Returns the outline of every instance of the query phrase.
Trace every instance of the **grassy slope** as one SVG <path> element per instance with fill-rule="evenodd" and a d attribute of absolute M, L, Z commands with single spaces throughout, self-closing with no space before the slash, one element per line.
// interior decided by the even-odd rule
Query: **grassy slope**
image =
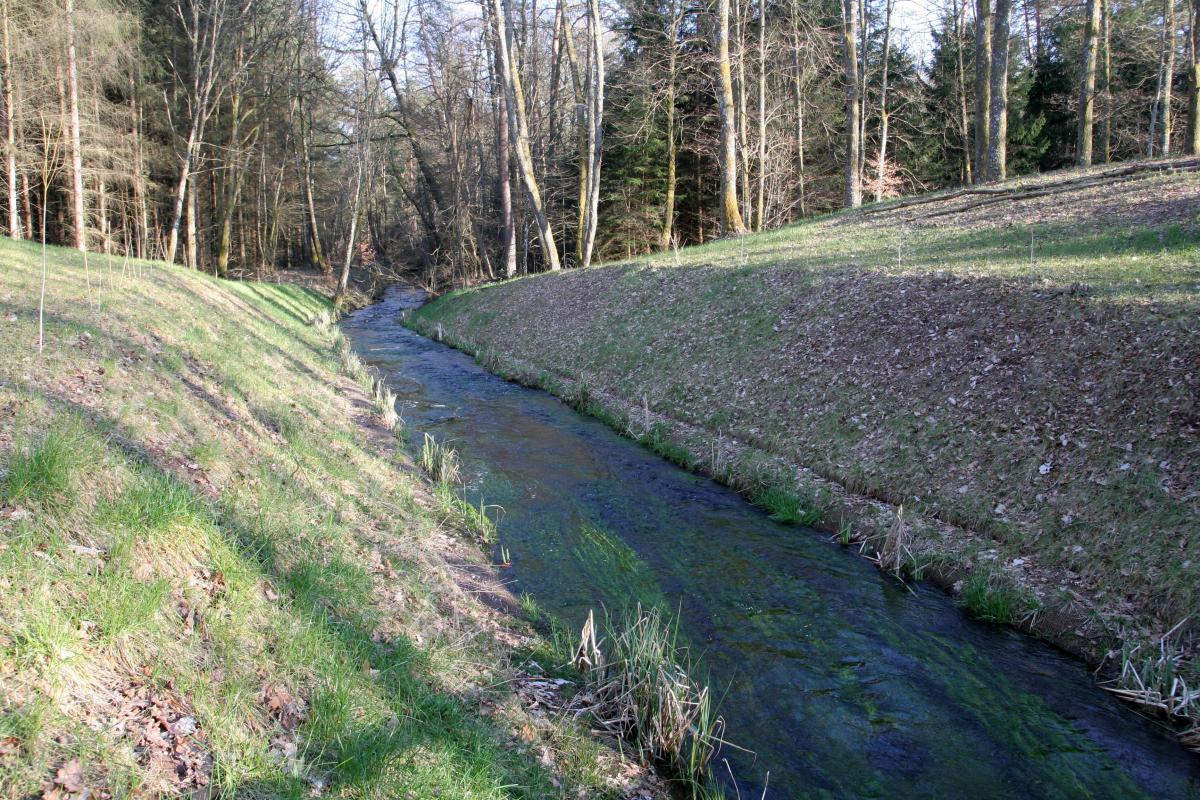
<path fill-rule="evenodd" d="M 1190 661 L 1200 626 L 1200 424 L 1196 399 L 1200 388 L 1200 176 L 1189 174 L 1147 176 L 1110 186 L 974 209 L 965 197 L 878 213 L 833 215 L 755 236 L 576 271 L 542 275 L 446 296 L 420 310 L 412 323 L 471 351 L 498 371 L 564 394 L 678 460 L 722 477 L 786 516 L 817 518 L 846 537 L 884 542 L 902 506 L 913 553 L 986 616 L 1031 621 L 1035 630 L 1096 657 L 1114 642 L 1149 642 L 1186 617 L 1173 642 Z"/>
<path fill-rule="evenodd" d="M 575 728 L 530 716 L 506 689 L 514 646 L 548 662 L 524 624 L 486 609 L 451 565 L 478 560 L 478 551 L 446 526 L 446 514 L 387 433 L 370 427 L 370 406 L 360 388 L 339 373 L 338 332 L 308 323 L 327 301 L 295 287 L 228 283 L 160 264 L 111 262 L 93 255 L 87 275 L 78 252 L 50 250 L 45 352 L 36 350 L 40 249 L 4 239 L 0 241 L 0 618 L 0 797 L 27 797 L 46 787 L 72 797 L 186 792 L 207 784 L 236 796 L 517 797 L 614 794 L 613 769 L 637 776 Z"/>

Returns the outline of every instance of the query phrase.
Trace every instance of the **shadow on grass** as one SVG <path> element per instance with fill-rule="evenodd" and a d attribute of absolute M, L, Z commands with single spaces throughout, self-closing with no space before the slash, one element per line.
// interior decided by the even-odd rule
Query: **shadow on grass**
<path fill-rule="evenodd" d="M 295 733 L 306 770 L 290 777 L 282 761 L 279 777 L 221 788 L 242 796 L 310 797 L 313 781 L 327 781 L 349 796 L 397 796 L 402 787 L 421 796 L 440 794 L 444 784 L 468 786 L 494 797 L 540 797 L 553 793 L 554 773 L 530 756 L 502 747 L 507 735 L 474 712 L 469 701 L 439 688 L 427 654 L 404 635 L 378 642 L 374 634 L 370 578 L 362 568 L 333 557 L 318 536 L 280 541 L 289 531 L 255 523 L 219 502 L 211 502 L 120 425 L 118 421 L 55 391 L 36 392 L 57 413 L 82 419 L 122 453 L 131 465 L 153 477 L 185 487 L 212 527 L 233 550 L 251 575 L 271 580 L 286 596 L 279 604 L 304 632 L 322 645 L 321 659 L 311 666 L 318 676 L 308 700 L 312 713 Z M 366 719 L 356 696 L 365 691 L 385 705 L 389 713 Z M 292 498 L 315 506 L 321 502 L 307 487 L 279 478 Z M 266 730 L 261 738 L 264 751 L 270 746 L 273 733 Z M 213 778 L 220 779 L 219 753 Z M 348 685 L 346 675 L 355 676 L 356 685 Z"/>

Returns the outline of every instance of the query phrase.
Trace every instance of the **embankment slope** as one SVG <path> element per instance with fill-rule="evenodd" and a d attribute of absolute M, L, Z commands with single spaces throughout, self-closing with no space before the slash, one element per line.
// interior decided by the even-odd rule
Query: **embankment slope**
<path fill-rule="evenodd" d="M 771 232 L 577 271 L 540 275 L 447 295 L 421 309 L 411 324 L 466 349 L 501 373 L 560 392 L 672 455 L 754 493 L 779 481 L 822 514 L 824 527 L 879 544 L 902 528 L 913 557 L 987 615 L 1013 620 L 1098 660 L 1119 646 L 1154 648 L 1164 633 L 1193 676 L 1200 607 L 1200 180 L 1195 161 L 1175 161 L 1137 173 L 1099 169 L 1045 176 L 974 194 L 950 193 L 819 218 Z"/>
<path fill-rule="evenodd" d="M 508 688 L 525 657 L 549 662 L 527 625 L 489 609 L 479 598 L 501 590 L 481 567 L 478 546 L 460 536 L 391 433 L 378 425 L 362 386 L 341 373 L 340 332 L 320 320 L 329 303 L 315 292 L 295 287 L 225 282 L 159 263 L 131 262 L 51 248 L 46 271 L 44 349 L 39 349 L 40 249 L 4 239 L 0 241 L 0 741 L 0 796 L 477 797 L 619 796 L 645 776 L 569 723 L 529 712 Z"/>

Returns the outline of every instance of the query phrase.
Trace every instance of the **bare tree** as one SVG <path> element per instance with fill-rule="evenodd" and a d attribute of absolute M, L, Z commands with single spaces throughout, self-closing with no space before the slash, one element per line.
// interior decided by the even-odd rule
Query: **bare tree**
<path fill-rule="evenodd" d="M 720 208 L 722 229 L 727 233 L 744 234 L 746 230 L 739 207 L 737 192 L 737 141 L 734 100 L 732 81 L 729 39 L 730 0 L 718 0 L 718 18 L 716 28 L 718 68 L 718 96 L 720 116 L 720 144 L 719 151 L 721 190 Z"/>
<path fill-rule="evenodd" d="M 605 77 L 603 43 L 603 29 L 600 17 L 598 0 L 588 0 L 588 35 L 590 51 L 590 63 L 587 98 L 588 102 L 587 154 L 589 163 L 588 178 L 586 232 L 581 266 L 588 267 L 591 262 L 598 223 L 600 182 L 603 138 L 604 83 Z"/>
<path fill-rule="evenodd" d="M 3 95 L 5 127 L 6 195 L 8 235 L 15 240 L 23 238 L 18 202 L 18 176 L 16 154 L 16 107 L 13 83 L 12 45 L 9 28 L 9 9 L 8 0 L 0 0 L 0 66 L 3 70 Z"/>
<path fill-rule="evenodd" d="M 372 128 L 376 114 L 377 98 L 377 86 L 371 79 L 370 63 L 366 48 L 367 38 L 364 34 L 361 58 L 359 95 L 355 100 L 352 112 L 354 119 L 353 173 L 350 177 L 352 188 L 347 236 L 342 266 L 336 289 L 335 305 L 347 292 L 364 198 L 369 192 L 369 185 L 372 168 Z"/>
<path fill-rule="evenodd" d="M 1175 0 L 1163 0 L 1160 58 L 1155 95 L 1151 111 L 1151 119 L 1147 144 L 1147 155 L 1167 155 L 1171 150 L 1172 127 L 1172 88 L 1174 76 L 1175 54 L 1175 31 L 1176 27 Z"/>
<path fill-rule="evenodd" d="M 500 55 L 501 71 L 509 117 L 516 125 L 510 125 L 510 135 L 517 157 L 518 166 L 538 231 L 538 236 L 548 268 L 552 271 L 562 269 L 554 236 L 544 205 L 535 170 L 533 157 L 530 146 L 530 131 L 525 94 L 519 68 L 512 52 L 513 35 L 508 4 L 503 0 L 492 0 L 497 37 L 496 45 Z"/>
<path fill-rule="evenodd" d="M 763 230 L 765 223 L 765 202 L 767 178 L 767 110 L 766 97 L 767 91 L 766 46 L 767 16 L 765 0 L 759 0 L 757 86 L 758 92 L 757 167 L 757 194 L 754 221 L 754 230 L 759 231 Z"/>
<path fill-rule="evenodd" d="M 504 86 L 500 76 L 503 70 L 499 48 L 496 44 L 498 38 L 491 3 L 483 2 L 482 6 L 485 31 L 485 46 L 491 54 L 489 66 L 495 117 L 495 144 L 497 156 L 497 193 L 501 214 L 501 228 L 504 271 L 505 278 L 513 278 L 517 272 L 516 243 L 516 230 L 512 202 L 509 118 Z"/>
<path fill-rule="evenodd" d="M 877 161 L 877 171 L 874 189 L 874 199 L 877 203 L 882 199 L 885 180 L 886 158 L 889 128 L 889 118 L 887 100 L 889 66 L 894 0 L 886 0 L 883 47 L 882 55 L 883 59 L 881 71 L 879 104 L 880 128 Z"/>
<path fill-rule="evenodd" d="M 958 112 L 959 135 L 962 145 L 962 164 L 961 175 L 963 182 L 970 184 L 973 179 L 973 170 L 970 127 L 964 58 L 967 0 L 956 0 L 956 6 L 953 12 L 956 61 L 956 91 L 958 102 Z"/>
<path fill-rule="evenodd" d="M 1104 55 L 1104 87 L 1103 91 L 1104 105 L 1104 117 L 1102 131 L 1102 147 L 1103 160 L 1106 164 L 1111 161 L 1112 128 L 1113 118 L 1112 69 L 1110 27 L 1111 23 L 1111 13 L 1108 0 L 1100 0 L 1101 8 L 1102 32 Z"/>
<path fill-rule="evenodd" d="M 682 0 L 670 0 L 668 28 L 665 35 L 667 52 L 665 95 L 663 101 L 665 113 L 667 152 L 667 167 L 663 219 L 659 239 L 659 247 L 665 250 L 671 246 L 673 241 L 677 184 L 678 141 L 679 135 L 676 123 L 676 113 L 678 70 L 679 38 L 685 6 Z"/>
<path fill-rule="evenodd" d="M 843 78 L 846 101 L 845 203 L 848 207 L 860 207 L 862 200 L 862 176 L 860 154 L 861 145 L 860 108 L 859 96 L 861 80 L 860 65 L 857 53 L 858 27 L 858 16 L 854 0 L 842 0 L 843 16 L 842 20 L 844 73 Z"/>
<path fill-rule="evenodd" d="M 1081 166 L 1090 166 L 1093 158 L 1093 134 L 1098 36 L 1100 24 L 1100 0 L 1087 0 L 1087 19 L 1084 30 L 1083 53 L 1083 61 L 1080 85 L 1076 145 L 1076 163 Z"/>
<path fill-rule="evenodd" d="M 988 180 L 1001 181 L 1006 179 L 1007 151 L 1008 82 L 1008 65 L 1011 0 L 996 0 L 994 12 L 992 39 L 992 61 L 990 71 L 990 107 L 988 141 Z"/>
<path fill-rule="evenodd" d="M 176 144 L 178 170 L 166 261 L 173 262 L 176 256 L 180 231 L 188 195 L 189 182 L 209 118 L 220 95 L 220 86 L 223 76 L 223 47 L 230 21 L 229 0 L 177 0 L 174 9 L 189 47 L 189 65 L 170 64 L 176 81 L 186 89 L 186 132 L 182 149 Z"/>
<path fill-rule="evenodd" d="M 1200 0 L 1191 0 L 1189 28 L 1189 52 L 1190 58 L 1188 88 L 1188 153 L 1192 155 L 1200 155 L 1200 26 Z"/>
<path fill-rule="evenodd" d="M 67 89 L 70 121 L 69 134 L 71 161 L 72 195 L 72 206 L 75 247 L 82 251 L 87 251 L 87 230 L 85 208 L 79 104 L 78 72 L 76 50 L 75 14 L 73 0 L 66 0 L 67 68 Z"/>
<path fill-rule="evenodd" d="M 992 0 L 976 0 L 975 23 L 975 143 L 974 148 L 975 182 L 987 182 L 990 178 L 989 172 L 991 88 L 991 73 L 993 42 L 992 37 Z"/>

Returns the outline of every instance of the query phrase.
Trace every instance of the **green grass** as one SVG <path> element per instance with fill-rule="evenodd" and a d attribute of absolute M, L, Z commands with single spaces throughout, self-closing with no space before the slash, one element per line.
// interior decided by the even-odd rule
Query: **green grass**
<path fill-rule="evenodd" d="M 16 749 L 0 758 L 0 797 L 33 797 L 69 759 L 80 759 L 89 788 L 115 796 L 185 794 L 200 788 L 193 774 L 147 768 L 152 755 L 116 721 L 151 719 L 112 700 L 124 691 L 145 691 L 173 718 L 192 715 L 202 747 L 214 759 L 203 779 L 224 796 L 309 797 L 317 784 L 336 797 L 495 798 L 607 795 L 613 754 L 570 720 L 537 727 L 533 742 L 513 736 L 532 720 L 506 690 L 512 654 L 483 633 L 500 624 L 530 635 L 518 620 L 493 620 L 474 596 L 461 592 L 437 543 L 448 535 L 494 538 L 497 511 L 485 504 L 447 510 L 391 436 L 375 439 L 356 420 L 346 392 L 369 390 L 361 364 L 349 358 L 322 296 L 299 287 L 227 282 L 149 261 L 128 272 L 101 273 L 100 288 L 88 295 L 78 252 L 49 250 L 45 352 L 36 351 L 40 249 L 0 239 L 0 310 L 17 318 L 0 324 L 0 415 L 0 743 Z M 264 700 L 270 687 L 285 687 L 300 711 L 286 720 Z"/>
<path fill-rule="evenodd" d="M 773 520 L 786 524 L 809 526 L 818 524 L 822 518 L 820 510 L 813 503 L 796 492 L 776 485 L 768 485 L 755 490 L 750 495 L 751 501 L 768 512 Z"/>
<path fill-rule="evenodd" d="M 7 465 L 2 497 L 7 504 L 14 505 L 29 503 L 49 511 L 62 511 L 71 507 L 77 498 L 81 483 L 85 478 L 84 471 L 87 466 L 98 467 L 92 457 L 97 449 L 95 440 L 85 434 L 74 421 L 65 421 L 62 426 L 47 431 L 30 444 L 18 448 Z"/>
<path fill-rule="evenodd" d="M 972 573 L 965 581 L 958 601 L 972 617 L 981 621 L 998 624 L 1009 625 L 1017 623 L 1022 615 L 1027 613 L 1034 603 L 1027 595 L 1011 585 L 1005 583 L 987 570 Z"/>

